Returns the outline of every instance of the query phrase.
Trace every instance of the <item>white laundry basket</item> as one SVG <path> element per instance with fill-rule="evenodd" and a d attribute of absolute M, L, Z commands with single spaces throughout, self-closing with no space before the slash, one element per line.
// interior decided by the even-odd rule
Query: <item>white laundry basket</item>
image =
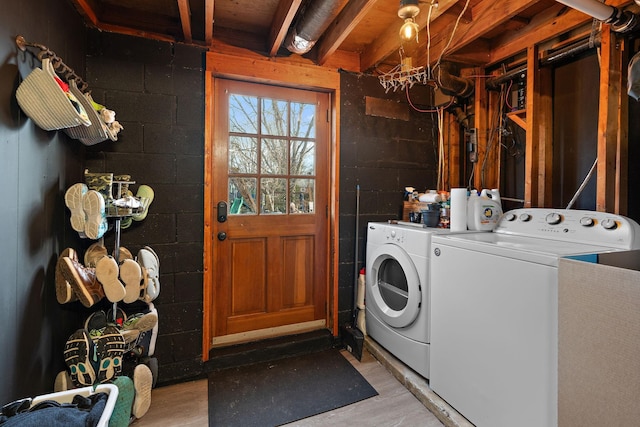
<path fill-rule="evenodd" d="M 118 387 L 112 384 L 101 384 L 96 387 L 95 392 L 92 386 L 90 386 L 38 396 L 32 399 L 32 406 L 46 400 L 53 400 L 60 403 L 72 403 L 74 396 L 79 395 L 86 397 L 99 392 L 108 393 L 108 398 L 103 413 L 96 427 L 108 427 L 109 421 L 115 405 L 118 395 Z"/>

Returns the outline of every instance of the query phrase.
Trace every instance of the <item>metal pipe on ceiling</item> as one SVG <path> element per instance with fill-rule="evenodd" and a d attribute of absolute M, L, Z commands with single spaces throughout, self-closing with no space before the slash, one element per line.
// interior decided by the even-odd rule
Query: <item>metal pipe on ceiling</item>
<path fill-rule="evenodd" d="M 565 47 L 543 57 L 539 61 L 540 66 L 547 66 L 576 56 L 588 51 L 590 49 L 600 47 L 600 37 L 598 36 L 593 40 L 585 40 Z M 503 74 L 493 78 L 488 79 L 485 83 L 487 90 L 497 90 L 503 84 L 512 80 L 521 80 L 526 77 L 527 69 L 527 65 L 523 64 Z"/>
<path fill-rule="evenodd" d="M 598 20 L 605 22 L 616 18 L 618 11 L 615 7 L 606 5 L 596 0 L 556 0 L 557 2 L 565 5 L 582 12 Z"/>
<path fill-rule="evenodd" d="M 340 11 L 343 2 L 340 0 L 324 0 L 320 1 L 311 1 L 301 15 L 294 26 L 290 29 L 285 41 L 285 46 L 290 52 L 302 55 L 303 54 L 309 52 Z"/>
<path fill-rule="evenodd" d="M 555 0 L 559 3 L 563 4 L 605 23 L 610 25 L 615 32 L 627 32 L 635 29 L 638 25 L 638 18 L 635 14 L 628 11 L 624 11 L 618 8 L 604 4 L 596 0 Z"/>
<path fill-rule="evenodd" d="M 503 74 L 496 77 L 487 79 L 485 86 L 487 90 L 497 90 L 503 84 L 512 80 L 520 79 L 524 79 L 526 77 L 527 69 L 527 65 L 525 64 L 511 70 Z"/>
<path fill-rule="evenodd" d="M 592 40 L 585 40 L 576 44 L 571 45 L 558 50 L 545 56 L 540 59 L 540 65 L 545 66 L 569 58 L 579 55 L 593 48 L 599 47 L 601 42 L 600 35 L 598 35 Z"/>
<path fill-rule="evenodd" d="M 454 63 L 444 62 L 440 63 L 436 69 L 434 69 L 434 73 L 437 84 L 444 94 L 454 96 L 465 98 L 471 95 L 474 91 L 474 84 L 473 80 L 455 75 L 455 68 Z"/>

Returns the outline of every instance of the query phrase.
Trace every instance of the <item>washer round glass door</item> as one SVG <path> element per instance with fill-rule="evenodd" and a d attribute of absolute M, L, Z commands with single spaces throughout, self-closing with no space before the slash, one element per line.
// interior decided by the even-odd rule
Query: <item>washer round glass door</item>
<path fill-rule="evenodd" d="M 420 280 L 414 264 L 409 255 L 397 245 L 391 244 L 386 244 L 377 248 L 372 255 L 373 260 L 367 274 L 372 280 L 369 288 L 373 302 L 379 310 L 383 321 L 392 327 L 399 328 L 408 326 L 415 320 L 419 313 L 421 297 L 420 292 Z"/>

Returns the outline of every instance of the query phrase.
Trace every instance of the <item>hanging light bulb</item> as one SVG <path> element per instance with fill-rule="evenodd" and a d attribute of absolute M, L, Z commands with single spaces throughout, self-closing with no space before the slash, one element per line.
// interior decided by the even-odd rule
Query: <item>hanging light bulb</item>
<path fill-rule="evenodd" d="M 419 29 L 418 25 L 413 18 L 406 18 L 405 21 L 400 30 L 400 37 L 405 41 L 410 41 L 414 39 L 418 43 L 418 35 Z"/>
<path fill-rule="evenodd" d="M 400 30 L 400 36 L 402 40 L 409 41 L 414 39 L 418 42 L 418 34 L 419 28 L 414 18 L 419 14 L 420 10 L 418 4 L 418 0 L 401 0 L 398 12 L 398 16 L 405 21 Z"/>

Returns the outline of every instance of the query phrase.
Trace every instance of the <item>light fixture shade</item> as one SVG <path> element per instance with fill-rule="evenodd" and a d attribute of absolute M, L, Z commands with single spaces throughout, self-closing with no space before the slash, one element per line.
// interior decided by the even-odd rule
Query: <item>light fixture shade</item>
<path fill-rule="evenodd" d="M 412 18 L 419 14 L 420 10 L 418 3 L 419 0 L 400 0 L 400 6 L 398 12 L 398 16 L 403 19 Z"/>

